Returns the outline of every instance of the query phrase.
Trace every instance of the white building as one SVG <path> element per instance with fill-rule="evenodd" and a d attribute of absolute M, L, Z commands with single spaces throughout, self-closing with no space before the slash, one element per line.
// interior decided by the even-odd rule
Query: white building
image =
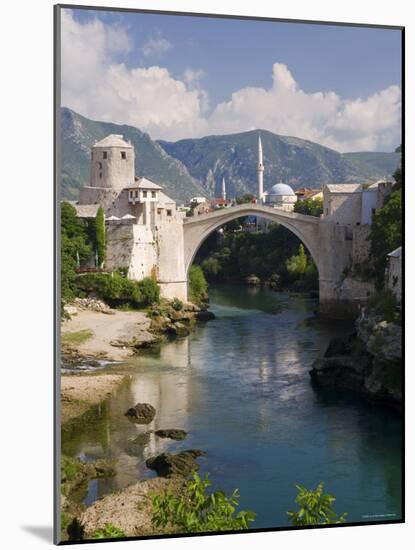
<path fill-rule="evenodd" d="M 264 203 L 267 205 L 282 209 L 290 212 L 294 210 L 295 203 L 297 202 L 297 197 L 294 191 L 290 186 L 281 182 L 276 184 L 268 191 L 264 195 Z"/>
<path fill-rule="evenodd" d="M 263 152 L 261 138 L 259 135 L 258 140 L 258 162 L 257 166 L 258 188 L 257 196 L 258 198 L 258 202 L 265 204 L 269 206 L 282 209 L 290 212 L 294 210 L 295 203 L 297 202 L 297 196 L 291 187 L 281 182 L 274 185 L 265 193 L 263 189 L 264 184 L 263 180 L 264 170 Z"/>
<path fill-rule="evenodd" d="M 139 280 L 149 276 L 155 277 L 159 283 L 162 295 L 167 298 L 177 297 L 185 300 L 187 296 L 187 285 L 184 271 L 183 214 L 177 210 L 175 201 L 162 192 L 162 186 L 144 177 L 135 177 L 135 152 L 133 146 L 120 135 L 113 134 L 94 144 L 91 150 L 91 172 L 89 184 L 81 189 L 80 198 L 76 207 L 79 216 L 94 217 L 99 206 L 103 207 L 106 218 L 107 248 L 104 269 L 110 271 L 119 268 L 128 268 L 128 277 Z"/>
<path fill-rule="evenodd" d="M 354 183 L 340 184 L 326 184 L 323 188 L 323 217 L 336 222 L 351 225 L 370 225 L 372 222 L 372 217 L 377 208 L 383 206 L 385 197 L 392 191 L 392 183 L 381 180 L 375 183 L 368 185 L 363 185 Z"/>

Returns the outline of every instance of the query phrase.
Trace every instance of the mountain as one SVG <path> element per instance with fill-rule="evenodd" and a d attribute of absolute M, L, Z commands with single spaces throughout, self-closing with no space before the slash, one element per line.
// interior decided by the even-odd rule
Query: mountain
<path fill-rule="evenodd" d="M 277 135 L 265 130 L 256 130 L 236 134 L 217 136 L 209 136 L 198 139 L 184 139 L 176 142 L 158 141 L 167 153 L 181 161 L 187 168 L 190 174 L 202 184 L 208 194 L 219 196 L 222 177 L 225 176 L 229 196 L 236 196 L 248 192 L 256 193 L 257 185 L 257 144 L 259 134 L 262 141 L 265 167 L 264 176 L 264 186 L 265 190 L 281 180 L 296 189 L 303 186 L 319 188 L 325 183 L 346 183 L 375 181 L 386 175 L 391 175 L 399 162 L 399 153 L 360 153 L 342 154 L 313 142 L 297 138 Z M 386 174 L 382 155 L 392 155 L 386 163 L 389 168 Z M 363 156 L 359 158 L 354 155 Z"/>
<path fill-rule="evenodd" d="M 190 174 L 182 162 L 172 157 L 156 142 L 151 139 L 149 135 L 132 126 L 93 121 L 86 118 L 67 108 L 62 108 L 61 115 L 61 126 L 62 198 L 71 199 L 77 199 L 81 187 L 89 182 L 90 164 L 90 147 L 97 141 L 112 133 L 121 134 L 134 145 L 136 154 L 135 165 L 136 175 L 144 176 L 162 185 L 167 195 L 181 202 L 195 196 L 206 195 L 206 191 L 202 187 Z"/>
<path fill-rule="evenodd" d="M 401 160 L 401 152 L 352 152 L 343 154 L 345 158 L 352 162 L 361 169 L 376 173 L 377 173 L 379 178 L 389 177 L 393 175 Z"/>

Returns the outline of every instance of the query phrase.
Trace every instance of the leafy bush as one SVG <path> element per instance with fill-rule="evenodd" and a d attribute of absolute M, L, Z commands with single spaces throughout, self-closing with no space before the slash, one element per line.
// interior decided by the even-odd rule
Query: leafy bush
<path fill-rule="evenodd" d="M 126 533 L 121 529 L 117 527 L 110 523 L 105 523 L 104 527 L 100 528 L 93 532 L 90 539 L 99 539 L 114 538 L 127 537 Z"/>
<path fill-rule="evenodd" d="M 195 472 L 192 479 L 187 482 L 183 494 L 176 496 L 166 492 L 152 497 L 153 511 L 152 521 L 156 527 L 165 527 L 170 525 L 179 532 L 192 533 L 203 532 L 247 529 L 249 525 L 255 518 L 255 513 L 248 511 L 235 512 L 239 504 L 239 494 L 236 489 L 229 497 L 223 491 L 216 491 L 208 494 L 207 489 L 212 485 L 207 475 L 203 480 Z"/>
<path fill-rule="evenodd" d="M 189 274 L 189 292 L 191 301 L 198 303 L 205 301 L 207 297 L 208 285 L 201 267 L 197 265 L 193 265 L 190 269 Z"/>
<path fill-rule="evenodd" d="M 287 512 L 290 520 L 294 526 L 319 525 L 344 523 L 347 514 L 343 513 L 340 517 L 334 512 L 332 506 L 336 498 L 328 493 L 324 493 L 324 484 L 321 482 L 315 490 L 309 490 L 302 486 L 296 485 L 298 492 L 295 502 L 300 506 L 298 512 Z"/>
<path fill-rule="evenodd" d="M 387 254 L 401 245 L 402 241 L 402 197 L 401 191 L 395 191 L 388 196 L 385 201 L 384 206 L 376 211 L 373 216 L 370 236 L 371 246 L 371 253 L 373 258 L 374 272 L 377 288 L 380 289 L 384 286 L 384 278 L 387 259 Z"/>
<path fill-rule="evenodd" d="M 125 304 L 129 304 L 134 307 L 141 307 L 159 302 L 160 290 L 156 282 L 152 279 L 148 277 L 138 281 L 128 279 L 122 276 L 116 271 L 112 275 L 107 273 L 89 273 L 78 275 L 76 282 L 78 289 L 89 294 L 92 292 L 108 303 L 115 306 Z"/>
<path fill-rule="evenodd" d="M 386 320 L 388 322 L 394 322 L 400 324 L 401 320 L 401 313 L 398 302 L 394 293 L 389 289 L 385 289 L 378 292 L 369 299 L 367 304 L 370 311 L 377 315 L 381 316 L 382 320 Z"/>
<path fill-rule="evenodd" d="M 61 207 L 61 288 L 62 305 L 75 297 L 76 293 L 76 270 L 79 262 L 87 260 L 91 255 L 92 250 L 88 242 L 88 237 L 86 228 L 82 221 L 78 218 L 74 207 L 66 202 L 62 202 Z"/>
<path fill-rule="evenodd" d="M 176 298 L 174 298 L 171 303 L 172 308 L 176 311 L 182 311 L 184 306 L 183 303 L 180 299 Z"/>
<path fill-rule="evenodd" d="M 218 258 L 216 257 L 209 257 L 202 262 L 201 266 L 205 275 L 209 281 L 210 280 L 214 279 L 217 277 L 221 270 L 221 266 Z"/>
<path fill-rule="evenodd" d="M 294 212 L 312 216 L 319 217 L 323 212 L 323 198 L 307 198 L 309 199 L 300 200 L 296 202 L 294 208 Z"/>

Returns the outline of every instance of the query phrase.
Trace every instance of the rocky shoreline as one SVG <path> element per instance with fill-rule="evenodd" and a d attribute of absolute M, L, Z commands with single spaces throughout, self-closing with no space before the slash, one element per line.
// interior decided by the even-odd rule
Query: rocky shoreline
<path fill-rule="evenodd" d="M 163 302 L 144 311 L 127 311 L 113 310 L 96 298 L 79 299 L 67 309 L 68 318 L 62 323 L 62 363 L 65 373 L 61 377 L 61 425 L 65 429 L 104 401 L 119 388 L 128 375 L 99 372 L 100 367 L 107 366 L 109 362 L 122 362 L 141 350 L 161 343 L 168 338 L 180 338 L 189 335 L 198 322 L 204 322 L 215 318 L 212 313 L 192 303 L 183 303 L 177 300 Z M 88 464 L 66 457 L 62 457 L 62 492 L 61 501 L 62 523 L 62 536 L 71 540 L 89 539 L 97 529 L 109 524 L 114 525 L 130 536 L 170 532 L 169 529 L 157 530 L 151 522 L 151 496 L 167 489 L 175 492 L 181 489 L 187 476 L 198 469 L 197 458 L 205 453 L 193 449 L 176 453 L 163 453 L 147 460 L 147 467 L 157 472 L 158 478 L 140 481 L 116 493 L 109 494 L 86 508 L 82 503 L 90 480 L 114 475 L 115 462 L 100 461 Z M 125 414 L 130 421 L 141 424 L 150 424 L 156 413 L 154 407 L 147 403 L 138 403 L 127 410 Z M 165 428 L 154 432 L 157 437 L 181 441 L 187 436 L 186 432 L 180 429 Z M 92 369 L 88 372 L 82 371 L 79 367 L 87 366 Z"/>
<path fill-rule="evenodd" d="M 71 540 L 75 541 L 93 539 L 97 530 L 104 529 L 109 525 L 123 532 L 125 536 L 134 536 L 175 532 L 173 524 L 164 529 L 155 527 L 152 522 L 152 498 L 167 491 L 178 495 L 183 488 L 186 480 L 191 474 L 199 469 L 198 458 L 206 454 L 197 448 L 176 452 L 165 452 L 147 459 L 146 466 L 157 473 L 158 478 L 139 481 L 119 491 L 106 495 L 87 507 L 82 503 L 87 494 L 89 481 L 100 478 L 108 478 L 116 475 L 117 460 L 100 459 L 89 464 L 77 459 L 65 456 L 61 456 L 61 520 L 62 540 Z M 141 424 L 151 424 L 156 414 L 156 410 L 150 403 L 139 403 L 128 408 L 125 414 L 131 421 Z M 161 429 L 154 432 L 157 437 L 180 441 L 186 437 L 186 431 L 179 429 Z M 140 441 L 140 445 L 146 445 L 146 440 Z"/>
<path fill-rule="evenodd" d="M 337 338 L 331 341 L 323 357 L 314 361 L 310 374 L 312 381 L 316 386 L 354 391 L 363 395 L 372 401 L 391 406 L 399 411 L 402 407 L 402 330 L 399 324 L 385 321 L 381 317 L 373 315 L 363 315 L 356 322 L 356 330 L 346 338 Z"/>

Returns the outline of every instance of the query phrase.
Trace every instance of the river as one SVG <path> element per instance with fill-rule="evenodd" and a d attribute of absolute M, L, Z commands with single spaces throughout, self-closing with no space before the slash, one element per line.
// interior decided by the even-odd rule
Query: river
<path fill-rule="evenodd" d="M 199 326 L 189 337 L 164 344 L 157 350 L 140 355 L 123 365 L 109 367 L 110 372 L 128 372 L 131 376 L 114 396 L 62 434 L 62 453 L 89 461 L 102 457 L 117 457 L 117 475 L 112 479 L 91 481 L 84 501 L 87 505 L 109 492 L 125 487 L 143 477 L 152 477 L 155 473 L 145 468 L 145 459 L 165 450 L 173 452 L 192 448 L 203 449 L 208 454 L 199 460 L 202 474 L 208 471 L 215 487 L 230 491 L 237 487 L 240 492 L 240 507 L 258 513 L 252 528 L 267 528 L 288 526 L 286 511 L 295 509 L 296 483 L 314 488 L 319 481 L 324 481 L 326 490 L 336 496 L 335 511 L 348 513 L 347 521 L 360 522 L 400 518 L 401 488 L 401 418 L 394 411 L 369 404 L 361 397 L 332 391 L 318 392 L 311 386 L 308 372 L 314 359 L 323 353 L 330 339 L 351 330 L 350 326 L 319 321 L 312 315 L 318 304 L 315 299 L 234 285 L 219 285 L 210 289 L 211 309 L 216 314 L 216 320 Z M 138 426 L 128 421 L 123 412 L 137 402 L 149 402 L 157 408 L 156 418 L 150 426 Z M 140 444 L 132 442 L 138 433 L 160 428 L 180 428 L 188 431 L 188 438 L 179 442 L 161 439 L 151 434 L 148 441 Z"/>

